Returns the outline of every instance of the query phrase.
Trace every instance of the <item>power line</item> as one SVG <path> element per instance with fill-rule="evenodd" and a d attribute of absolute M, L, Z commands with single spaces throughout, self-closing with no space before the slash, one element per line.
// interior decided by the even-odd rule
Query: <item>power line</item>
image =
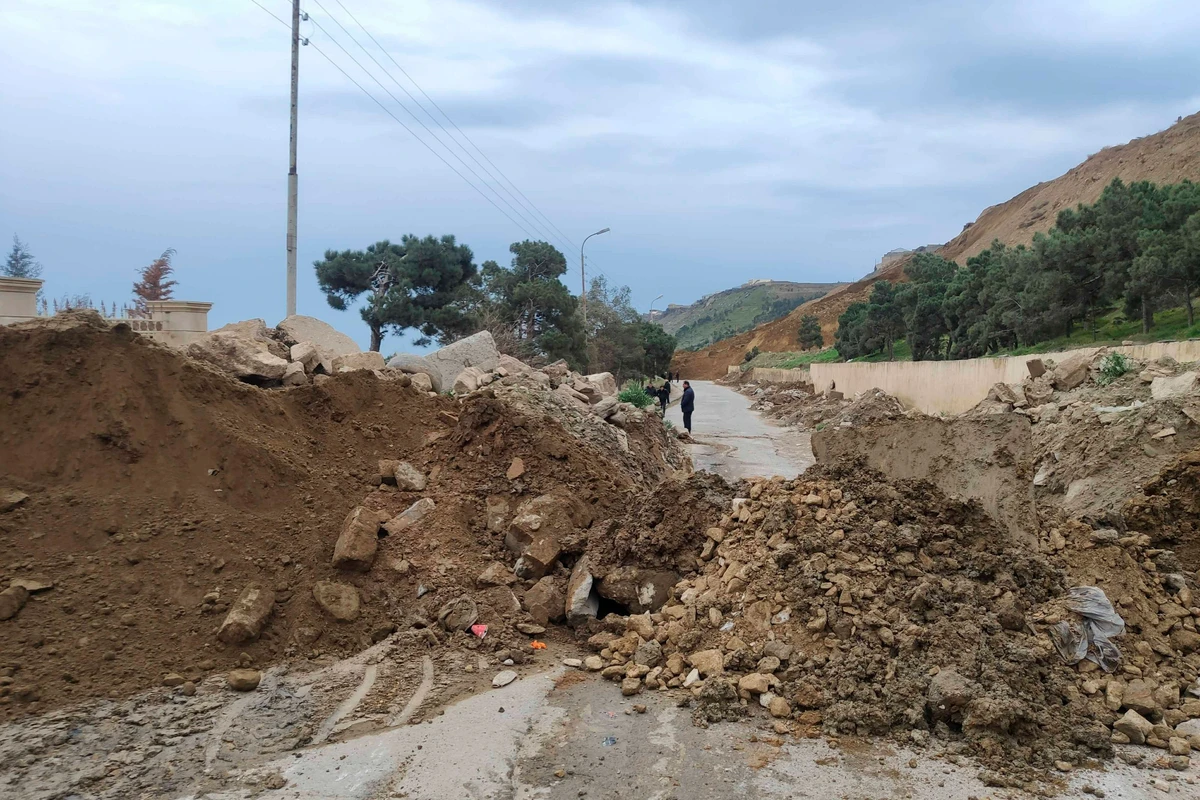
<path fill-rule="evenodd" d="M 529 218 L 519 209 L 502 196 L 451 147 L 436 134 L 430 127 L 396 96 L 369 70 L 365 67 L 314 18 L 313 23 L 327 36 L 361 69 L 403 109 L 420 126 L 482 184 L 519 217 L 537 231 L 539 227 L 537 222 Z M 321 4 L 320 0 L 312 0 L 373 62 L 388 77 L 420 107 L 419 103 L 361 43 Z M 538 230 L 538 236 L 546 236 L 545 231 Z"/>
<path fill-rule="evenodd" d="M 309 45 L 370 99 L 452 171 L 486 200 L 511 222 L 528 236 L 532 236 L 524 226 L 518 222 L 477 186 L 458 170 L 431 146 L 356 80 L 310 39 Z M 251 1 L 286 26 L 280 18 L 256 0 Z M 341 45 L 334 40 L 335 44 Z"/>
<path fill-rule="evenodd" d="M 560 244 L 564 239 L 573 248 L 577 247 L 574 241 L 564 233 L 535 205 L 455 122 L 378 41 L 346 6 L 341 0 L 334 0 L 342 9 L 363 31 L 380 50 L 446 120 L 512 188 L 527 204 L 532 213 L 536 213 L 561 237 Z M 508 193 L 507 188 L 464 147 L 464 151 Z M 426 114 L 445 131 L 445 127 L 414 98 L 413 99 Z M 446 130 L 448 136 L 454 137 Z"/>

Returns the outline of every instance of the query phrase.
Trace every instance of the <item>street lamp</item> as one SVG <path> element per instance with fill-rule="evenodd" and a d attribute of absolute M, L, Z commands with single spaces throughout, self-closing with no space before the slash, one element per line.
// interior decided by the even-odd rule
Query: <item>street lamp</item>
<path fill-rule="evenodd" d="M 609 232 L 610 228 L 607 227 L 587 236 L 581 245 L 581 309 L 583 322 L 586 330 L 586 282 L 584 260 L 584 250 L 587 240 L 595 236 Z"/>
<path fill-rule="evenodd" d="M 655 298 L 651 302 L 649 311 L 647 316 L 651 318 L 653 313 L 654 308 L 654 304 L 660 299 L 662 299 L 664 295 L 661 294 Z"/>

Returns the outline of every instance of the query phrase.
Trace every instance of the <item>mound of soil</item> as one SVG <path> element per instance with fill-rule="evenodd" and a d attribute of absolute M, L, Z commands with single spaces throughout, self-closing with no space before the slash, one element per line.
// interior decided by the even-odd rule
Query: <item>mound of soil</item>
<path fill-rule="evenodd" d="M 620 516 L 627 496 L 674 469 L 663 455 L 671 445 L 659 422 L 622 432 L 635 452 L 619 470 L 599 445 L 582 441 L 557 418 L 525 416 L 484 391 L 462 401 L 423 393 L 365 372 L 344 373 L 318 386 L 269 391 L 239 383 L 177 352 L 87 315 L 0 331 L 1 486 L 22 491 L 30 499 L 0 514 L 0 587 L 17 578 L 52 582 L 53 588 L 35 593 L 16 617 L 0 622 L 0 673 L 11 678 L 0 692 L 0 719 L 107 695 L 120 697 L 158 684 L 172 671 L 193 679 L 246 661 L 260 667 L 293 654 L 349 655 L 397 627 L 430 627 L 431 642 L 447 635 L 436 627 L 438 609 L 465 593 L 479 604 L 480 621 L 494 626 L 487 646 L 501 646 L 514 623 L 525 620 L 517 594 L 504 586 L 475 591 L 475 579 L 490 561 L 514 559 L 503 548 L 503 533 L 487 529 L 487 498 L 498 495 L 519 502 L 550 491 L 568 492 L 588 505 L 596 518 Z M 330 557 L 347 513 L 358 504 L 394 515 L 424 496 L 436 500 L 436 510 L 418 524 L 381 540 L 374 567 L 364 574 L 334 570 Z M 275 591 L 274 612 L 259 640 L 236 646 L 221 644 L 214 635 L 232 601 L 252 583 Z M 361 615 L 352 622 L 335 622 L 314 602 L 313 585 L 325 579 L 353 585 L 361 597 Z M 407 460 L 430 478 L 420 494 L 379 485 L 380 459 Z M 518 477 L 507 477 L 517 457 L 524 466 Z"/>

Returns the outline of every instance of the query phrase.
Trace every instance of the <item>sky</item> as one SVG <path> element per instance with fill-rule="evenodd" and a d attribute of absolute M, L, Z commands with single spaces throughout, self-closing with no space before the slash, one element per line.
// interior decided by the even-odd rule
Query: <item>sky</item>
<path fill-rule="evenodd" d="M 312 265 L 328 249 L 356 248 L 405 234 L 453 234 L 483 260 L 509 261 L 509 242 L 547 238 L 568 255 L 568 287 L 579 290 L 579 243 L 593 230 L 612 229 L 587 243 L 588 269 L 629 287 L 640 310 L 686 302 L 755 278 L 829 282 L 860 278 L 890 249 L 946 242 L 987 207 L 1062 173 L 1102 147 L 1153 133 L 1200 109 L 1200 4 L 1192 0 L 860 0 L 854 3 L 701 0 L 646 2 L 506 0 L 306 0 L 300 65 L 298 307 L 367 344 L 368 332 L 356 313 L 331 310 L 317 286 Z M 257 316 L 276 324 L 285 314 L 285 234 L 290 50 L 288 28 L 249 0 L 6 0 L 0 7 L 0 109 L 0 238 L 19 234 L 43 265 L 48 295 L 88 294 L 97 302 L 127 302 L 139 268 L 173 247 L 178 299 L 211 301 L 210 327 Z M 259 0 L 271 13 L 288 20 L 289 0 Z M 388 337 L 385 352 L 409 347 L 401 338 Z M 373 102 L 331 60 L 378 99 Z"/>

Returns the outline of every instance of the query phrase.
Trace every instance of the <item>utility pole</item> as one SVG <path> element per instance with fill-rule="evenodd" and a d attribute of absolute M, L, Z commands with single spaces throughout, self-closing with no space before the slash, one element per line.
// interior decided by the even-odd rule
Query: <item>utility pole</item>
<path fill-rule="evenodd" d="M 298 96 L 298 75 L 300 39 L 299 32 L 301 14 L 300 9 L 300 0 L 292 0 L 291 51 L 290 137 L 289 148 L 288 197 L 287 235 L 286 239 L 287 261 L 287 295 L 286 304 L 287 317 L 297 314 L 296 297 L 297 267 L 296 263 L 298 186 L 297 163 Z"/>
<path fill-rule="evenodd" d="M 581 248 L 581 298 L 580 296 L 582 318 L 585 328 L 585 337 L 586 335 L 586 323 L 587 319 L 586 310 L 586 296 L 587 292 L 586 287 L 584 248 L 588 239 L 594 236 L 609 232 L 610 228 L 607 227 L 584 238 Z"/>

